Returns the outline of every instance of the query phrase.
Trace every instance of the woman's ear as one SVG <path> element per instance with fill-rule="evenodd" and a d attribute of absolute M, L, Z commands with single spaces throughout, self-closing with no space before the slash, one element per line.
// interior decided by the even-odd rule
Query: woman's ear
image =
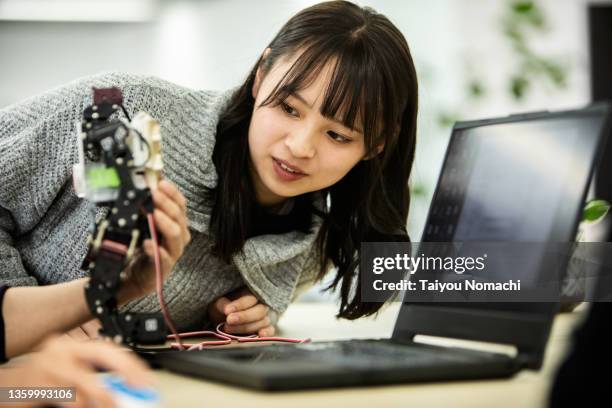
<path fill-rule="evenodd" d="M 252 97 L 256 101 L 258 92 L 264 77 L 263 70 L 262 66 L 265 60 L 271 51 L 269 47 L 264 50 L 264 52 L 260 60 L 253 85 L 252 90 Z"/>
<path fill-rule="evenodd" d="M 384 150 L 385 142 L 383 139 L 376 147 L 376 151 L 375 153 L 371 153 L 363 158 L 363 160 L 368 160 L 372 159 L 382 152 Z"/>

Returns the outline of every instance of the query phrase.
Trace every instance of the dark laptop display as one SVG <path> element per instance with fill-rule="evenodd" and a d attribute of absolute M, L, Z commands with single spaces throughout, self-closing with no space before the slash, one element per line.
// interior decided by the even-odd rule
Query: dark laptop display
<path fill-rule="evenodd" d="M 412 303 L 405 298 L 391 339 L 318 342 L 294 345 L 273 345 L 250 348 L 160 353 L 156 361 L 164 367 L 178 372 L 255 388 L 273 390 L 403 382 L 505 377 L 525 368 L 539 368 L 556 308 L 556 304 L 492 303 Z M 423 242 L 475 241 L 566 242 L 573 240 L 586 193 L 608 126 L 609 106 L 599 105 L 582 110 L 514 116 L 498 119 L 458 123 L 454 128 L 423 235 Z M 514 345 L 518 351 L 516 357 L 490 352 L 426 345 L 412 340 L 418 334 Z M 526 281 L 538 276 L 525 276 Z"/>
<path fill-rule="evenodd" d="M 523 115 L 488 121 L 464 122 L 455 126 L 430 210 L 422 241 L 428 242 L 472 241 L 559 242 L 573 241 L 584 198 L 601 145 L 606 117 L 602 106 L 580 111 Z M 516 345 L 529 367 L 538 368 L 541 363 L 556 303 L 513 303 L 403 304 L 393 336 L 407 338 L 414 334 L 436 334 L 441 336 L 504 343 Z M 513 276 L 527 285 L 537 279 L 537 259 L 523 259 L 523 270 L 513 270 Z"/>
<path fill-rule="evenodd" d="M 577 178 L 590 172 L 591 163 L 582 159 L 594 154 L 598 141 L 598 130 L 601 126 L 601 121 L 586 114 L 581 117 L 534 119 L 522 122 L 499 123 L 482 126 L 465 123 L 457 125 L 448 149 L 445 165 L 433 200 L 423 241 L 532 241 L 567 240 L 575 226 L 567 222 L 559 223 L 558 219 L 573 219 L 582 204 L 570 200 L 582 194 L 589 180 Z"/>

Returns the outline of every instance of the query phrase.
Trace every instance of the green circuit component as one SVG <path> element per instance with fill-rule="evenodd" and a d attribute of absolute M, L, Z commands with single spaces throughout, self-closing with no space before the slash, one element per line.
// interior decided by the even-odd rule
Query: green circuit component
<path fill-rule="evenodd" d="M 93 189 L 116 188 L 120 187 L 120 180 L 118 175 L 116 169 L 112 167 L 100 166 L 96 166 L 88 168 L 86 176 L 88 187 Z"/>

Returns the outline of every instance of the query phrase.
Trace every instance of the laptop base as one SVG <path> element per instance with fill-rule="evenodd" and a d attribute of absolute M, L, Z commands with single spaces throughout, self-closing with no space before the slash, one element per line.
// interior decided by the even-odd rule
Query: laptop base
<path fill-rule="evenodd" d="M 171 371 L 188 375 L 261 390 L 280 391 L 303 389 L 441 381 L 510 377 L 520 369 L 515 360 L 507 355 L 462 349 L 426 345 L 417 343 L 399 344 L 388 339 L 378 340 L 360 340 L 317 342 L 294 345 L 281 344 L 220 350 L 210 349 L 199 351 L 157 353 L 155 359 L 157 364 Z"/>

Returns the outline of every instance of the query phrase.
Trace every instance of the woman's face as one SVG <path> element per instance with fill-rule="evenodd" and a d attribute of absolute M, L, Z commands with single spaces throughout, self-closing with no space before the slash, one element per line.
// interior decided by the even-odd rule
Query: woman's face
<path fill-rule="evenodd" d="M 267 105 L 259 107 L 292 65 L 293 59 L 279 59 L 264 77 L 259 72 L 253 88 L 255 106 L 249 128 L 248 139 L 252 166 L 251 170 L 259 204 L 266 206 L 278 204 L 287 198 L 323 189 L 332 185 L 344 177 L 365 155 L 364 138 L 362 132 L 345 127 L 337 118 L 328 118 L 321 115 L 320 108 L 331 72 L 329 66 L 325 67 L 311 85 L 290 96 L 278 106 Z M 357 122 L 356 127 L 362 129 L 361 124 Z"/>

